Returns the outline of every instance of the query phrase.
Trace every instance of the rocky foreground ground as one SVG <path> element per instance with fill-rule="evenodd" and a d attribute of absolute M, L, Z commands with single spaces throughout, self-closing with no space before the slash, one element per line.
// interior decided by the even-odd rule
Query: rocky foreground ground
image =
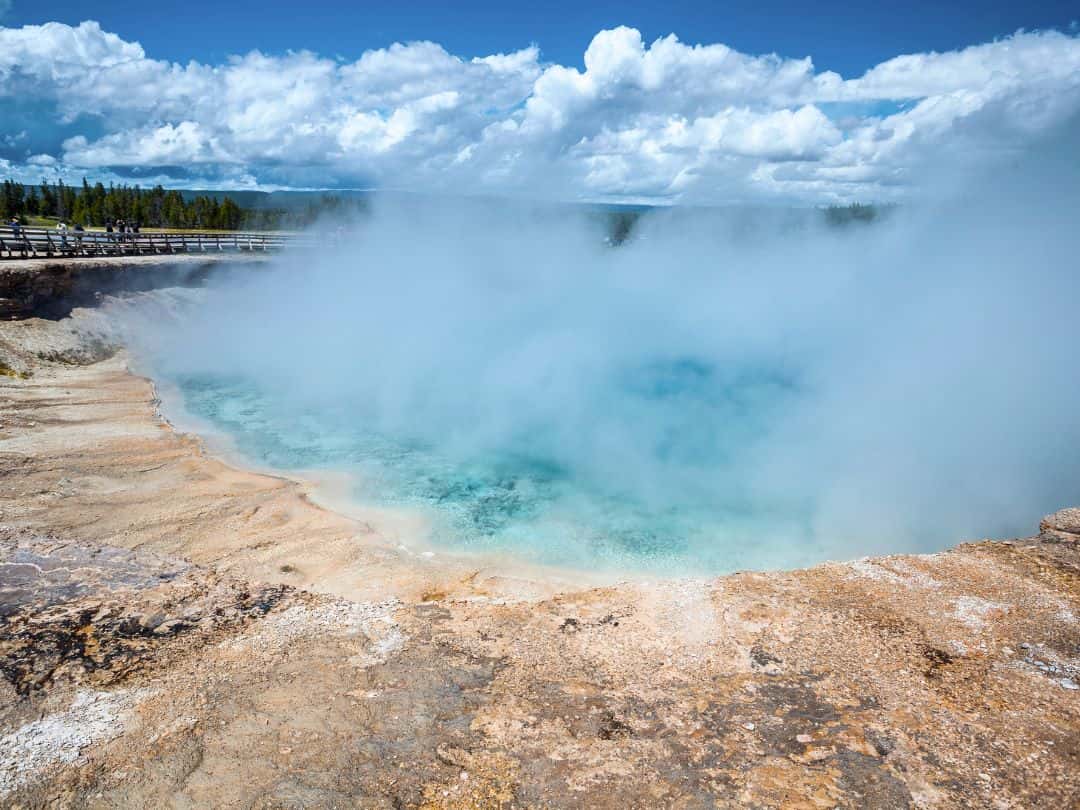
<path fill-rule="evenodd" d="M 401 546 L 408 519 L 380 513 L 346 519 L 311 503 L 300 484 L 229 468 L 158 418 L 152 385 L 128 372 L 96 313 L 78 310 L 63 321 L 22 320 L 0 324 L 0 742 L 0 807 L 710 808 L 714 807 L 1063 808 L 1080 806 L 1080 509 L 1046 517 L 1035 537 L 965 544 L 940 554 L 869 559 L 784 573 L 744 573 L 712 580 L 633 581 L 591 588 L 481 560 L 416 554 Z"/>

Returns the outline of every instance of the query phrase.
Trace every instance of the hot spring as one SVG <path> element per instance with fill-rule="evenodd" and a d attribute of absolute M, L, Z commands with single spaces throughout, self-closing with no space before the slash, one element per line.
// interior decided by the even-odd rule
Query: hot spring
<path fill-rule="evenodd" d="M 713 499 L 686 481 L 678 490 L 636 479 L 651 472 L 638 469 L 633 481 L 608 471 L 584 469 L 583 460 L 553 447 L 541 428 L 526 430 L 473 452 L 457 450 L 419 432 L 375 427 L 376 419 L 360 417 L 353 406 L 299 407 L 245 375 L 181 374 L 172 380 L 181 394 L 186 413 L 227 435 L 239 453 L 264 467 L 287 471 L 333 470 L 351 475 L 353 496 L 358 503 L 421 509 L 431 522 L 431 536 L 417 539 L 447 549 L 510 552 L 540 563 L 589 568 L 657 568 L 674 572 L 779 566 L 816 561 L 831 554 L 812 534 L 809 512 L 795 504 L 755 502 L 732 486 Z M 793 383 L 777 376 L 723 383 L 692 359 L 638 369 L 611 394 L 625 397 L 631 408 L 667 422 L 662 441 L 644 451 L 674 475 L 721 478 L 725 458 L 751 442 L 771 409 L 782 407 Z M 728 424 L 722 435 L 694 422 L 707 414 Z"/>
<path fill-rule="evenodd" d="M 138 357 L 152 375 L 175 386 L 188 413 L 229 437 L 243 457 L 274 470 L 346 473 L 355 502 L 420 510 L 432 528 L 418 543 L 454 550 L 508 552 L 530 561 L 592 569 L 703 573 L 796 566 L 879 553 L 935 550 L 967 538 L 1024 534 L 1041 514 L 1080 500 L 1080 395 L 1074 371 L 1077 236 L 1073 201 L 1033 211 L 1021 188 L 986 203 L 901 211 L 874 225 L 830 229 L 813 213 L 673 209 L 646 214 L 623 245 L 611 246 L 597 220 L 567 209 L 469 203 L 394 201 L 376 205 L 334 250 L 312 257 L 285 253 L 266 268 L 222 275 L 176 318 L 134 312 L 129 324 Z"/>

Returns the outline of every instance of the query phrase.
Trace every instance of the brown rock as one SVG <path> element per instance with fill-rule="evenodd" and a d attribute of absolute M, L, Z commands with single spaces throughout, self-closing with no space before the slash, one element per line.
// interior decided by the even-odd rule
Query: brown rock
<path fill-rule="evenodd" d="M 1053 542 L 1080 542 L 1080 508 L 1066 508 L 1045 517 L 1040 521 L 1040 537 L 1045 540 Z"/>

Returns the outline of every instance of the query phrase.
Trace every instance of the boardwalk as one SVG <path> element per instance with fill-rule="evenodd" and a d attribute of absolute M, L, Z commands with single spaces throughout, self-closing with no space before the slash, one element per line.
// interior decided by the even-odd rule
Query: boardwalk
<path fill-rule="evenodd" d="M 62 257 L 67 258 L 172 254 L 181 253 L 264 252 L 276 251 L 299 241 L 299 237 L 280 233 L 235 232 L 231 233 L 174 233 L 146 231 L 134 234 L 105 233 L 98 231 L 77 232 L 69 230 L 65 233 L 52 228 L 20 228 L 17 238 L 11 227 L 0 228 L 0 260 Z"/>

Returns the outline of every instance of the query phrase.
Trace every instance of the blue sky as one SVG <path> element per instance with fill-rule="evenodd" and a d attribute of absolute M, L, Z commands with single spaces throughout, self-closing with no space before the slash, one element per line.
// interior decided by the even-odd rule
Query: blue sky
<path fill-rule="evenodd" d="M 944 51 L 1010 34 L 1021 28 L 1065 28 L 1080 17 L 1080 7 L 1075 0 L 952 2 L 857 3 L 820 0 L 816 2 L 745 0 L 710 2 L 618 0 L 554 0 L 532 4 L 483 1 L 348 2 L 267 0 L 257 3 L 199 0 L 183 3 L 128 1 L 95 3 L 76 0 L 42 3 L 13 0 L 4 23 L 11 26 L 54 21 L 76 24 L 86 19 L 98 20 L 104 29 L 139 42 L 155 57 L 177 61 L 219 62 L 229 55 L 256 49 L 274 53 L 303 48 L 348 58 L 393 42 L 426 39 L 439 42 L 452 53 L 470 57 L 540 45 L 543 59 L 579 67 L 584 50 L 597 31 L 622 25 L 638 28 L 646 42 L 673 32 L 689 44 L 721 42 L 746 53 L 772 53 L 795 58 L 812 56 L 818 69 L 834 70 L 849 78 L 894 55 L 928 51 Z"/>
<path fill-rule="evenodd" d="M 28 181 L 62 178 L 224 188 L 386 188 L 622 201 L 795 201 L 811 203 L 901 199 L 942 168 L 999 158 L 1068 121 L 1080 111 L 1080 52 L 1075 3 L 862 4 L 857 9 L 820 1 L 808 15 L 802 3 L 552 2 L 527 8 L 498 3 L 259 3 L 40 3 L 0 0 L 0 174 Z"/>

